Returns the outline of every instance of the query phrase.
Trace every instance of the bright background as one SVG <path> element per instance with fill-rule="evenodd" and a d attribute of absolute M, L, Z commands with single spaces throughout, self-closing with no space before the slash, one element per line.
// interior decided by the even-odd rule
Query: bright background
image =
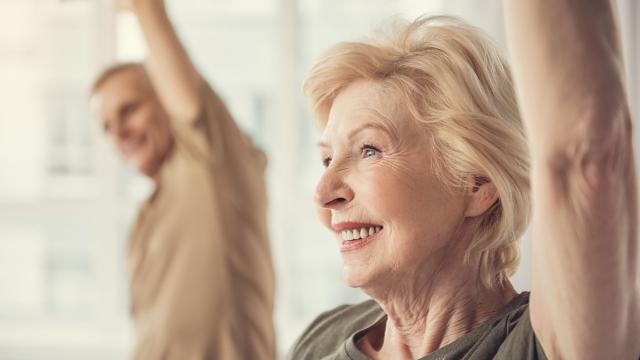
<path fill-rule="evenodd" d="M 124 165 L 103 137 L 88 106 L 88 87 L 98 70 L 114 60 L 140 60 L 145 47 L 134 19 L 128 14 L 115 15 L 105 0 L 0 0 L 0 359 L 127 359 L 135 338 L 128 315 L 128 285 L 125 266 L 126 235 L 140 203 L 150 191 L 150 184 Z M 365 37 L 397 15 L 412 19 L 425 12 L 433 14 L 455 14 L 488 31 L 502 47 L 505 43 L 500 1 L 496 0 L 169 0 L 167 4 L 179 32 L 201 71 L 224 97 L 241 126 L 266 150 L 271 160 L 268 176 L 271 204 L 270 221 L 278 283 L 276 320 L 281 356 L 315 315 L 338 304 L 363 300 L 361 293 L 342 285 L 339 253 L 328 232 L 316 221 L 311 194 L 322 167 L 315 149 L 317 135 L 301 92 L 302 80 L 319 54 L 334 42 Z M 628 79 L 633 110 L 638 118 L 640 71 L 640 4 L 634 0 L 619 0 L 623 38 L 627 52 Z M 527 240 L 525 236 L 523 264 L 514 281 L 520 291 L 529 288 L 530 271 Z"/>

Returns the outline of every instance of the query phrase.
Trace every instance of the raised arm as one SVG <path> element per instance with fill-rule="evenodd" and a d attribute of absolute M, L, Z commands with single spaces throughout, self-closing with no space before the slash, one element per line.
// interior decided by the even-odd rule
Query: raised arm
<path fill-rule="evenodd" d="M 121 0 L 119 6 L 124 9 L 131 10 L 136 16 L 143 32 L 149 51 L 146 66 L 155 90 L 167 112 L 173 119 L 190 120 L 195 119 L 201 107 L 201 76 L 192 62 L 186 50 L 178 37 L 166 11 L 164 0 Z"/>
<path fill-rule="evenodd" d="M 530 307 L 533 328 L 549 359 L 638 359 L 640 352 L 639 278 L 637 224 L 637 195 L 632 145 L 632 124 L 626 99 L 621 49 L 616 29 L 615 10 L 609 0 L 519 0 L 504 1 L 508 37 L 520 106 L 529 134 L 532 158 L 533 212 L 533 279 Z"/>

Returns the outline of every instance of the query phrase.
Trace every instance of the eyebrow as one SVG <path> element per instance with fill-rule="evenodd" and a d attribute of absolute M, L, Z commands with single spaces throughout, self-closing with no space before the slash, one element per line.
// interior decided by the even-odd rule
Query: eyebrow
<path fill-rule="evenodd" d="M 381 130 L 392 138 L 392 140 L 397 140 L 398 138 L 396 131 L 392 131 L 395 129 L 379 122 L 368 122 L 358 127 L 350 132 L 347 137 L 350 140 L 354 138 L 357 134 L 363 131 L 368 129 Z M 367 109 L 372 112 L 374 116 L 386 121 L 390 122 L 388 118 L 376 111 L 372 109 Z M 327 143 L 320 141 L 317 144 L 318 147 L 330 147 Z"/>
<path fill-rule="evenodd" d="M 381 130 L 386 133 L 389 133 L 386 127 L 383 126 L 379 124 L 371 123 L 366 123 L 368 124 L 364 124 L 353 130 L 347 136 L 349 140 L 353 139 L 357 134 L 365 130 L 370 129 Z M 328 147 L 328 144 L 324 142 L 321 141 L 316 144 L 320 147 Z"/>

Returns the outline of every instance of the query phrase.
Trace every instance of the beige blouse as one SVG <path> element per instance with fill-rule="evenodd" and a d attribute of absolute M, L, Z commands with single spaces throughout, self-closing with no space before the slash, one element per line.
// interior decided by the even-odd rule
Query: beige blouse
<path fill-rule="evenodd" d="M 276 351 L 272 318 L 274 295 L 274 277 L 266 219 L 267 202 L 264 175 L 267 158 L 237 126 L 223 102 L 206 84 L 203 89 L 203 110 L 196 122 L 174 122 L 175 146 L 163 165 L 156 190 L 143 206 L 130 237 L 129 264 L 131 277 L 132 309 L 138 336 L 134 359 L 274 359 Z"/>

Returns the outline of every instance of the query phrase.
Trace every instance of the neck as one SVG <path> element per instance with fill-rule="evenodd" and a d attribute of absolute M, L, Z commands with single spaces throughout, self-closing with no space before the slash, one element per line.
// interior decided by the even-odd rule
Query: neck
<path fill-rule="evenodd" d="M 147 171 L 143 171 L 148 178 L 151 179 L 157 189 L 159 187 L 161 178 L 161 169 L 167 158 L 171 155 L 175 148 L 175 142 L 173 137 L 169 140 L 169 144 L 167 149 L 158 160 L 156 160 L 151 168 Z"/>
<path fill-rule="evenodd" d="M 432 275 L 416 276 L 415 273 L 395 280 L 392 287 L 386 287 L 384 291 L 379 292 L 374 289 L 366 289 L 369 294 L 378 302 L 387 315 L 387 321 L 379 324 L 367 333 L 360 344 L 362 350 L 374 358 L 400 358 L 415 359 L 426 355 L 450 343 L 476 328 L 502 309 L 517 294 L 510 283 L 503 284 L 499 290 L 490 290 L 483 286 L 477 277 L 477 271 L 468 266 L 457 264 L 438 269 L 435 273 L 426 271 L 420 273 Z"/>

